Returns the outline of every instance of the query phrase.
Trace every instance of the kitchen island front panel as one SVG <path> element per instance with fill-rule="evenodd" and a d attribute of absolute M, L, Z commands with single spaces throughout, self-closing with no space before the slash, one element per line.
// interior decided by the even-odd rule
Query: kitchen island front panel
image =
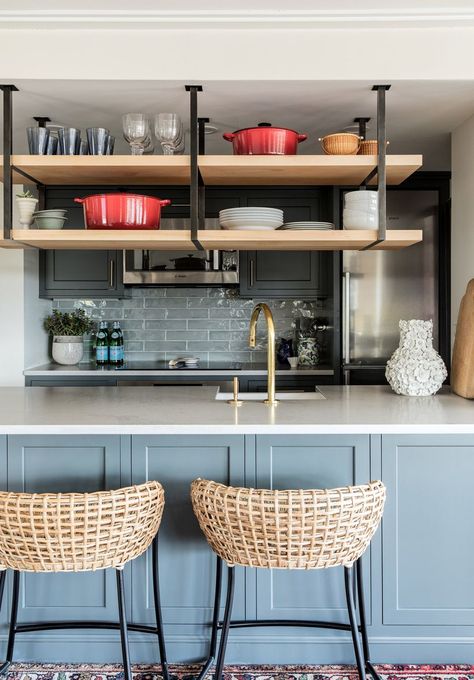
<path fill-rule="evenodd" d="M 474 458 L 474 435 L 426 435 L 389 436 L 352 434 L 262 435 L 149 435 L 133 436 L 59 435 L 11 436 L 0 438 L 0 467 L 2 463 L 2 442 L 8 446 L 8 486 L 13 490 L 78 490 L 116 486 L 158 477 L 165 486 L 166 502 L 160 548 L 160 571 L 169 659 L 174 662 L 194 662 L 207 654 L 213 593 L 215 561 L 197 527 L 189 502 L 189 482 L 197 476 L 207 476 L 234 484 L 285 487 L 339 486 L 381 477 L 387 486 L 387 510 L 381 526 L 363 560 L 373 661 L 411 663 L 473 662 L 474 628 L 471 581 L 469 574 L 473 511 L 466 505 Z M 235 615 L 252 621 L 256 616 L 274 617 L 343 618 L 342 571 L 286 572 L 239 568 Z M 291 628 L 266 628 L 230 632 L 228 663 L 353 663 L 352 643 L 344 632 Z M 20 620 L 59 618 L 116 618 L 115 603 L 107 586 L 112 574 L 96 573 L 90 586 L 87 574 L 53 575 L 47 584 L 40 575 L 27 575 Z M 120 641 L 115 631 L 87 631 L 83 630 L 18 635 L 17 659 L 39 661 L 120 662 Z M 144 556 L 126 569 L 128 612 L 135 621 L 151 621 L 149 561 Z M 132 660 L 156 663 L 159 654 L 154 636 L 131 634 Z M 1 613 L 3 654 L 6 640 L 6 606 Z M 395 464 L 395 449 L 400 460 Z"/>

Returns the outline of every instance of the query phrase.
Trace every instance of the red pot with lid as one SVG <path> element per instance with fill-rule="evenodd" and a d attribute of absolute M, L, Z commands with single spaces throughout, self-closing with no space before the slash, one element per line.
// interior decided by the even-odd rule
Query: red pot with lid
<path fill-rule="evenodd" d="M 269 123 L 259 123 L 257 127 L 247 128 L 236 131 L 232 133 L 224 133 L 222 137 L 233 144 L 233 153 L 236 155 L 293 155 L 297 154 L 298 143 L 307 140 L 307 135 L 298 133 L 293 130 L 285 128 L 274 127 Z"/>
<path fill-rule="evenodd" d="M 75 198 L 74 201 L 83 205 L 86 229 L 144 229 L 148 230 L 160 228 L 161 208 L 171 204 L 170 200 L 157 198 L 149 196 L 127 193 L 110 193 L 93 195 L 82 198 Z"/>

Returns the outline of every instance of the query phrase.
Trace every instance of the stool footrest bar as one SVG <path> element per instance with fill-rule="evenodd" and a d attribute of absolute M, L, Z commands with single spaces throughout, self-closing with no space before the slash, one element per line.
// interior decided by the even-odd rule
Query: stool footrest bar
<path fill-rule="evenodd" d="M 105 629 L 118 630 L 120 626 L 118 622 L 100 621 L 49 621 L 38 623 L 23 623 L 16 626 L 15 632 L 17 633 L 63 629 Z M 155 627 L 142 624 L 130 624 L 127 625 L 129 631 L 157 634 L 157 628 Z"/>
<path fill-rule="evenodd" d="M 285 627 L 309 627 L 330 629 L 350 631 L 350 625 L 345 623 L 320 621 L 294 620 L 277 619 L 263 620 L 264 619 L 256 621 L 247 621 L 239 620 L 230 622 L 230 628 L 264 627 Z M 218 628 L 222 628 L 222 622 L 219 621 Z"/>

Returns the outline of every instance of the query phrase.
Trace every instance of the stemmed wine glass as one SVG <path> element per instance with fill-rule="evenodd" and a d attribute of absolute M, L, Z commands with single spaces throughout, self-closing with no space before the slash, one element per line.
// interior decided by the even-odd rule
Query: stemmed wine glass
<path fill-rule="evenodd" d="M 182 122 L 179 116 L 174 113 L 160 113 L 155 115 L 155 135 L 160 142 L 163 150 L 163 154 L 168 155 L 183 153 L 184 149 L 184 130 Z"/>
<path fill-rule="evenodd" d="M 145 114 L 137 113 L 129 113 L 122 116 L 124 138 L 130 145 L 132 155 L 142 155 L 146 147 L 149 146 L 151 139 L 150 125 L 147 117 Z"/>

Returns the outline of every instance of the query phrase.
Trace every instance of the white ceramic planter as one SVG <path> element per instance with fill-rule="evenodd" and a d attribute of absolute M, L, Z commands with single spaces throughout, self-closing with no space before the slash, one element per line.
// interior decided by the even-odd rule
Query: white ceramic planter
<path fill-rule="evenodd" d="M 28 228 L 32 224 L 33 218 L 33 213 L 35 212 L 38 201 L 38 199 L 34 198 L 21 198 L 17 197 L 16 200 L 18 208 L 19 214 L 19 221 L 20 225 L 24 228 Z"/>
<path fill-rule="evenodd" d="M 55 362 L 64 365 L 73 365 L 79 363 L 83 357 L 84 351 L 83 336 L 54 336 L 52 346 L 52 355 Z"/>

